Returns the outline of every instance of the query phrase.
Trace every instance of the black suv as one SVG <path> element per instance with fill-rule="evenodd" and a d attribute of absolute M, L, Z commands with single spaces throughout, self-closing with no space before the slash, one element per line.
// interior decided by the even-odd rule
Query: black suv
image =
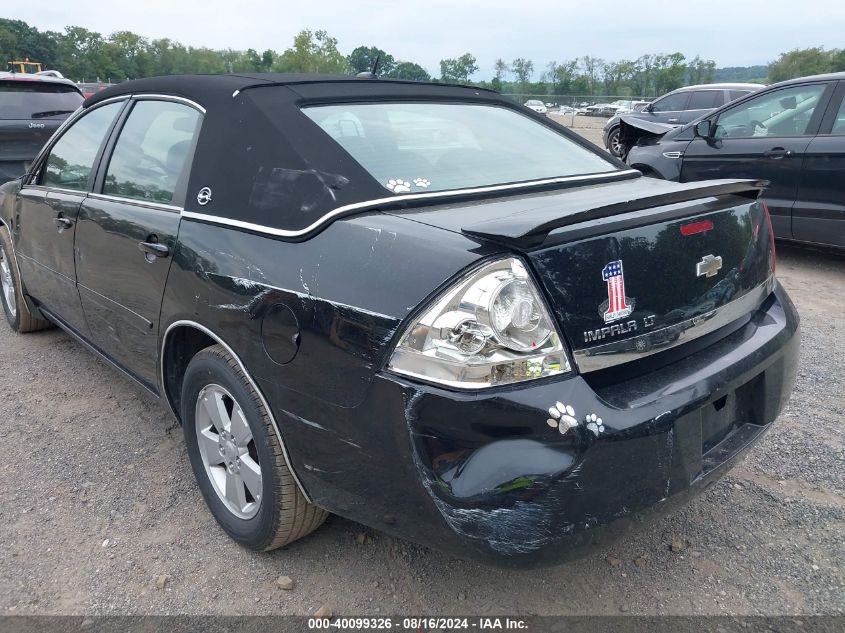
<path fill-rule="evenodd" d="M 760 84 L 725 83 L 723 84 L 707 84 L 687 86 L 668 93 L 660 97 L 640 111 L 630 113 L 626 116 L 669 125 L 682 125 L 722 105 L 760 89 Z M 603 139 L 605 147 L 617 158 L 622 158 L 624 151 L 619 137 L 620 127 L 620 116 L 613 116 L 603 128 Z"/>
<path fill-rule="evenodd" d="M 78 87 L 71 81 L 46 74 L 28 74 L 0 72 L 0 184 L 19 177 L 26 172 L 31 161 L 61 123 L 83 103 L 83 96 Z"/>

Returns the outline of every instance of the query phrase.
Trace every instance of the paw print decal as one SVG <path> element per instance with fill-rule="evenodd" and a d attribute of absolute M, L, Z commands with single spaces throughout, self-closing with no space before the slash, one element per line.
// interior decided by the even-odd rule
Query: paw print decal
<path fill-rule="evenodd" d="M 557 428 L 561 434 L 566 434 L 569 430 L 578 426 L 574 409 L 571 405 L 566 405 L 560 402 L 556 402 L 556 404 L 548 409 L 550 417 L 547 421 L 548 425 L 553 428 Z"/>
<path fill-rule="evenodd" d="M 394 193 L 403 193 L 410 192 L 411 186 L 409 182 L 399 179 L 390 179 L 385 186 Z"/>
<path fill-rule="evenodd" d="M 415 186 L 422 188 L 426 188 L 430 186 L 431 184 L 429 180 L 424 178 L 416 178 L 413 182 Z"/>
<path fill-rule="evenodd" d="M 590 414 L 585 417 L 585 421 L 587 428 L 597 436 L 604 432 L 605 430 L 602 419 L 594 414 Z"/>

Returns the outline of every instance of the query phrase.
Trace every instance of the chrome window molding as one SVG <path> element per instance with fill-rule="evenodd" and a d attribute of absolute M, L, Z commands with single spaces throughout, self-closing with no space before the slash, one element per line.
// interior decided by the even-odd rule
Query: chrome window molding
<path fill-rule="evenodd" d="M 147 209 L 152 209 L 178 213 L 182 212 L 183 208 L 179 206 L 151 201 L 111 195 L 91 192 L 87 194 L 87 197 L 99 200 L 111 201 L 143 207 Z"/>
<path fill-rule="evenodd" d="M 259 398 L 272 423 L 275 433 L 280 445 L 286 465 L 300 491 L 308 502 L 313 504 L 312 500 L 305 489 L 292 466 L 288 451 L 280 432 L 275 416 L 261 390 L 239 357 L 229 345 L 213 332 L 204 326 L 196 322 L 188 320 L 178 320 L 168 326 L 162 339 L 160 351 L 160 389 L 162 398 L 166 401 L 171 412 L 177 420 L 182 420 L 174 409 L 166 390 L 165 385 L 164 361 L 165 357 L 164 353 L 169 334 L 175 328 L 181 326 L 188 326 L 203 332 L 227 350 L 235 360 Z"/>
<path fill-rule="evenodd" d="M 133 93 L 127 97 L 137 101 L 144 100 L 172 101 L 188 105 L 199 111 L 202 115 L 206 113 L 206 109 L 199 104 L 189 99 L 183 97 L 172 95 L 153 93 Z"/>
<path fill-rule="evenodd" d="M 27 184 L 21 186 L 21 191 L 26 190 L 32 190 L 50 192 L 55 192 L 78 195 L 83 198 L 89 196 L 87 190 L 69 189 L 58 187 L 54 187 L 42 185 Z"/>
<path fill-rule="evenodd" d="M 353 203 L 336 208 L 326 214 L 310 225 L 302 229 L 292 230 L 281 229 L 219 216 L 187 211 L 182 212 L 183 217 L 203 222 L 227 226 L 279 237 L 297 238 L 307 235 L 319 229 L 331 221 L 354 213 L 373 209 L 383 204 L 389 204 L 404 200 L 433 200 L 448 199 L 455 196 L 516 190 L 525 188 L 528 194 L 532 187 L 554 184 L 623 179 L 641 175 L 639 171 L 632 169 L 626 169 L 595 174 L 581 175 L 529 181 L 517 183 L 434 192 L 395 196 Z"/>
<path fill-rule="evenodd" d="M 674 348 L 711 333 L 753 312 L 774 289 L 776 280 L 773 275 L 762 283 L 740 297 L 712 311 L 672 325 L 629 338 L 584 349 L 574 350 L 573 355 L 575 364 L 580 372 L 587 373 L 623 364 Z M 654 341 L 654 346 L 643 351 L 627 349 L 639 341 L 650 344 Z M 656 342 L 666 340 L 667 335 L 672 335 L 675 331 L 679 331 L 678 339 L 666 344 Z M 625 349 L 619 350 L 621 345 L 625 345 Z"/>

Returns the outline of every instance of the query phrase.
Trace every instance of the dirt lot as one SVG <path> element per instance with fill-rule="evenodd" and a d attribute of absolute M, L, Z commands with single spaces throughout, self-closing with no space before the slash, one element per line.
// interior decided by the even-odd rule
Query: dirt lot
<path fill-rule="evenodd" d="M 569 115 L 559 115 L 552 113 L 547 115 L 557 122 L 570 128 L 598 146 L 604 148 L 602 137 L 602 131 L 604 126 L 607 122 L 607 118 Z"/>
<path fill-rule="evenodd" d="M 789 406 L 762 443 L 728 476 L 685 509 L 591 557 L 563 567 L 533 572 L 494 571 L 379 534 L 341 518 L 331 518 L 316 534 L 285 549 L 268 554 L 254 553 L 236 546 L 218 528 L 204 506 L 188 464 L 180 430 L 164 408 L 65 335 L 55 330 L 27 336 L 14 336 L 3 321 L 0 327 L 0 415 L 5 445 L 0 478 L 0 614 L 309 614 L 324 604 L 343 614 L 794 614 L 845 614 L 845 432 L 843 428 L 845 347 L 845 257 L 781 246 L 778 273 L 802 313 L 804 343 L 798 385 Z M 296 581 L 293 590 L 282 591 L 273 582 L 284 574 Z M 163 589 L 155 586 L 158 577 L 167 576 Z"/>

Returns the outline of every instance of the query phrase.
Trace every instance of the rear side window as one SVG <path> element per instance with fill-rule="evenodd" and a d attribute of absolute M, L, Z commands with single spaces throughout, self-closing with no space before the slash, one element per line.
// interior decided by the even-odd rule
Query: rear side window
<path fill-rule="evenodd" d="M 10 120 L 35 119 L 57 117 L 65 118 L 82 104 L 83 98 L 79 91 L 70 85 L 28 80 L 8 80 L 0 82 L 0 120 Z"/>
<path fill-rule="evenodd" d="M 714 109 L 722 104 L 723 98 L 723 94 L 721 90 L 705 90 L 701 91 L 694 91 L 691 96 L 687 109 L 692 110 Z"/>
<path fill-rule="evenodd" d="M 75 190 L 86 190 L 89 177 L 93 168 L 95 159 L 105 136 L 108 132 L 115 117 L 122 107 L 123 103 L 112 103 L 94 109 L 79 118 L 66 130 L 52 148 L 47 158 L 40 182 L 44 186 Z"/>
<path fill-rule="evenodd" d="M 729 97 L 730 101 L 736 100 L 752 92 L 751 90 L 729 90 Z"/>
<path fill-rule="evenodd" d="M 579 145 L 565 136 L 519 113 L 504 107 L 472 104 L 420 103 L 391 103 L 369 104 L 353 104 L 303 107 L 304 113 L 329 135 L 383 186 L 394 193 L 401 193 L 450 190 L 614 171 L 616 167 L 603 157 Z"/>
<path fill-rule="evenodd" d="M 680 92 L 678 93 L 670 94 L 654 102 L 652 106 L 652 112 L 659 112 L 682 111 L 686 109 L 686 105 L 688 101 L 690 93 L 688 92 Z"/>
<path fill-rule="evenodd" d="M 201 120 L 200 112 L 191 107 L 174 102 L 141 100 L 136 103 L 121 131 L 108 166 L 102 193 L 133 199 L 169 204 L 173 201 L 177 186 L 183 173 L 193 141 Z"/>

